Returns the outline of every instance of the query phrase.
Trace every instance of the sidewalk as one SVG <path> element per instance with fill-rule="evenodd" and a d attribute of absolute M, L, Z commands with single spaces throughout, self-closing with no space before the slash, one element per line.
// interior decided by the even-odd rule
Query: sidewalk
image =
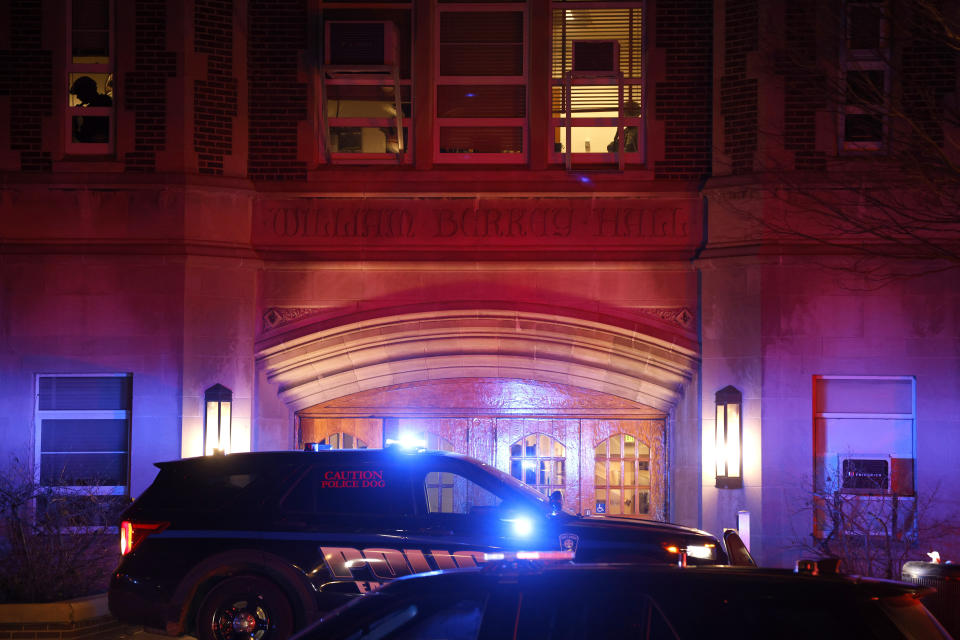
<path fill-rule="evenodd" d="M 109 640 L 172 640 L 171 637 L 157 630 L 146 630 L 142 628 L 128 628 L 116 634 Z M 197 640 L 191 636 L 181 636 L 179 640 Z"/>

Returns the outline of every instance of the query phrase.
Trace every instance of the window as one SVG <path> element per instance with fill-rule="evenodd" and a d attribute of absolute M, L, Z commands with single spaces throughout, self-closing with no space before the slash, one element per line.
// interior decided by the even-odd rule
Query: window
<path fill-rule="evenodd" d="M 512 444 L 510 448 L 510 468 L 512 476 L 546 495 L 558 490 L 563 494 L 565 479 L 565 464 L 566 450 L 561 442 L 545 434 L 530 434 Z"/>
<path fill-rule="evenodd" d="M 349 433 L 338 432 L 330 435 L 320 441 L 320 445 L 329 445 L 330 449 L 367 449 L 368 445 L 365 441 Z"/>
<path fill-rule="evenodd" d="M 616 3 L 615 8 L 581 8 L 562 1 L 554 1 L 552 13 L 552 88 L 553 160 L 558 162 L 566 158 L 569 167 L 573 159 L 585 163 L 607 163 L 617 161 L 639 163 L 644 161 L 642 46 L 642 3 Z"/>
<path fill-rule="evenodd" d="M 412 495 L 410 489 L 409 475 L 399 469 L 377 465 L 360 464 L 346 467 L 314 467 L 281 501 L 281 510 L 288 513 L 298 513 L 310 515 L 347 514 L 375 518 L 386 515 L 405 515 L 413 512 Z"/>
<path fill-rule="evenodd" d="M 833 504 L 842 504 L 847 526 L 865 530 L 857 532 L 865 533 L 874 528 L 891 524 L 888 517 L 895 517 L 896 512 L 907 513 L 915 493 L 916 405 L 915 378 L 909 377 L 860 376 L 819 376 L 814 379 L 815 461 L 816 495 L 833 497 Z M 899 502 L 899 510 L 893 503 L 892 498 Z"/>
<path fill-rule="evenodd" d="M 525 163 L 527 156 L 527 87 L 526 43 L 527 15 L 526 4 L 513 2 L 454 4 L 441 1 L 438 5 L 438 53 L 435 65 L 436 80 L 435 161 L 446 163 Z"/>
<path fill-rule="evenodd" d="M 477 509 L 486 509 L 498 506 L 502 499 L 469 479 L 456 473 L 443 471 L 436 471 L 426 474 L 425 487 L 428 513 L 463 514 L 468 514 Z"/>
<path fill-rule="evenodd" d="M 882 149 L 886 136 L 890 88 L 888 23 L 886 2 L 866 0 L 846 3 L 845 8 L 845 44 L 842 57 L 842 96 L 838 96 L 842 103 L 840 130 L 841 149 L 849 151 L 865 151 Z"/>
<path fill-rule="evenodd" d="M 320 88 L 323 106 L 323 145 L 328 161 L 344 163 L 410 162 L 410 129 L 412 121 L 411 82 L 411 24 L 409 3 L 397 2 L 395 7 L 373 9 L 357 6 L 349 2 L 328 1 L 323 4 L 323 69 L 320 75 Z"/>
<path fill-rule="evenodd" d="M 599 514 L 634 516 L 647 516 L 650 511 L 650 449 L 631 434 L 614 434 L 597 446 L 595 456 L 595 511 Z"/>
<path fill-rule="evenodd" d="M 35 412 L 37 434 L 36 441 L 37 477 L 40 484 L 65 494 L 76 493 L 123 497 L 129 495 L 129 455 L 132 377 L 126 374 L 99 374 L 95 375 L 38 375 Z"/>
<path fill-rule="evenodd" d="M 111 0 L 72 0 L 68 5 L 69 11 L 67 40 L 69 53 L 65 86 L 67 96 L 66 139 L 66 152 L 73 154 L 106 154 L 114 152 L 115 120 L 114 92 L 113 7 Z"/>
<path fill-rule="evenodd" d="M 617 638 L 674 640 L 677 636 L 672 630 L 672 626 L 649 596 L 632 589 L 612 589 L 595 581 L 586 588 L 577 589 L 582 585 L 566 581 L 560 584 L 526 589 L 520 600 L 520 609 L 515 638 L 519 640 L 541 639 L 546 640 L 567 640 L 575 638 Z M 571 598 L 571 590 L 577 590 L 576 596 Z"/>
<path fill-rule="evenodd" d="M 481 595 L 453 593 L 433 594 L 399 602 L 391 599 L 381 603 L 372 598 L 355 606 L 350 613 L 339 617 L 332 623 L 334 627 L 333 637 L 344 637 L 354 640 L 472 640 L 478 637 L 486 608 L 486 598 Z M 309 640 L 318 640 L 318 634 L 308 629 L 303 636 Z M 368 610 L 380 606 L 380 610 L 366 611 L 362 608 L 369 603 Z"/>

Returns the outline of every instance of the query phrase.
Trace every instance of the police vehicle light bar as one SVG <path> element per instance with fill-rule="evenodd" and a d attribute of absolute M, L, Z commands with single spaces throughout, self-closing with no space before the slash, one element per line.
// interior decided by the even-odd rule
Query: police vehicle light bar
<path fill-rule="evenodd" d="M 388 438 L 386 441 L 387 446 L 394 445 L 404 449 L 425 449 L 427 444 L 425 440 L 412 434 L 405 433 L 400 435 L 397 439 Z"/>
<path fill-rule="evenodd" d="M 515 552 L 506 552 L 484 553 L 484 562 L 501 561 L 507 561 L 509 562 L 521 560 L 554 561 L 558 562 L 563 561 L 572 561 L 576 555 L 573 551 L 519 551 Z"/>

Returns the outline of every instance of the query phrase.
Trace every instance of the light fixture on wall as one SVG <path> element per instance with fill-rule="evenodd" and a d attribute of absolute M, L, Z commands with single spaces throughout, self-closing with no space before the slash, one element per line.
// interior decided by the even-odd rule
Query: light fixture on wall
<path fill-rule="evenodd" d="M 716 393 L 715 399 L 716 407 L 715 440 L 716 488 L 739 488 L 743 487 L 742 472 L 742 393 L 733 386 L 727 386 Z"/>
<path fill-rule="evenodd" d="M 205 422 L 204 447 L 205 455 L 224 454 L 230 452 L 231 438 L 231 417 L 232 391 L 220 384 L 216 384 L 206 390 L 204 395 L 205 403 Z"/>

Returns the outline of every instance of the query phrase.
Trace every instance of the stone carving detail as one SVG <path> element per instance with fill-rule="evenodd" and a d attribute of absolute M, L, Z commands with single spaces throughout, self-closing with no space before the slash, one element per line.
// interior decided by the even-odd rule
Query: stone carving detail
<path fill-rule="evenodd" d="M 694 314 L 687 307 L 645 307 L 638 310 L 645 315 L 654 317 L 662 321 L 687 329 L 692 328 L 695 318 Z"/>
<path fill-rule="evenodd" d="M 264 329 L 273 329 L 286 324 L 292 323 L 314 314 L 319 313 L 320 309 L 313 307 L 270 307 L 263 315 Z M 686 329 L 692 329 L 695 319 L 694 315 L 687 307 L 644 307 L 637 310 L 641 313 L 653 317 L 661 321 Z"/>
<path fill-rule="evenodd" d="M 264 329 L 272 329 L 282 325 L 288 324 L 317 313 L 321 310 L 313 307 L 271 307 L 263 315 Z"/>

